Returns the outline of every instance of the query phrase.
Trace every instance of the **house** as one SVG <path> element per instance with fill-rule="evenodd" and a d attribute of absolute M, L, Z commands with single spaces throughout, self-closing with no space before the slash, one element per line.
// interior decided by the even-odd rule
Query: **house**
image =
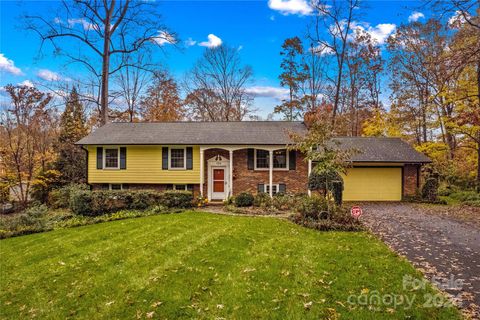
<path fill-rule="evenodd" d="M 307 128 L 303 122 L 261 121 L 243 122 L 175 122 L 153 123 L 108 123 L 76 143 L 86 149 L 88 160 L 88 183 L 95 189 L 123 189 L 190 190 L 211 200 L 221 200 L 244 191 L 255 193 L 263 191 L 272 195 L 278 192 L 307 193 L 307 181 L 313 165 L 299 151 L 287 150 L 286 146 L 291 143 L 289 132 L 305 133 Z M 354 148 L 358 152 L 352 157 L 353 164 L 345 177 L 344 200 L 349 201 L 399 201 L 405 196 L 414 195 L 419 185 L 419 174 L 421 165 L 431 161 L 425 156 L 417 152 L 399 138 L 378 138 L 338 137 L 340 148 Z"/>

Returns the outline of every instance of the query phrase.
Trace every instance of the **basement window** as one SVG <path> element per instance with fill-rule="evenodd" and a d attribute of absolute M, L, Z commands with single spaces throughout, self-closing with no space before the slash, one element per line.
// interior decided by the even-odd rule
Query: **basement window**
<path fill-rule="evenodd" d="M 109 190 L 123 190 L 123 185 L 121 184 L 109 184 Z"/>

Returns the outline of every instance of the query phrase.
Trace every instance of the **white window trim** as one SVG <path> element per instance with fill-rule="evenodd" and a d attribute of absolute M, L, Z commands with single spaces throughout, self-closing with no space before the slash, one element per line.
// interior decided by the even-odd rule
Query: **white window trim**
<path fill-rule="evenodd" d="M 279 193 L 280 184 L 272 184 L 272 187 L 275 187 L 275 192 L 272 193 L 275 194 Z M 267 182 L 266 185 L 265 183 L 263 187 L 264 189 L 264 193 L 269 193 L 269 190 L 268 192 L 267 187 L 269 187 L 269 185 Z"/>
<path fill-rule="evenodd" d="M 177 187 L 183 184 L 175 185 L 177 184 L 173 184 L 173 190 L 178 191 L 188 191 L 188 185 L 186 184 L 184 184 L 184 188 L 183 189 L 179 188 L 181 189 L 177 189 Z"/>
<path fill-rule="evenodd" d="M 103 169 L 108 170 L 119 170 L 120 168 L 120 147 L 113 146 L 113 147 L 108 146 L 104 146 L 103 149 Z M 117 155 L 118 159 L 117 163 L 117 167 L 106 167 L 106 150 L 109 149 L 116 149 L 117 151 Z"/>
<path fill-rule="evenodd" d="M 182 146 L 172 146 L 168 147 L 168 170 L 186 170 L 187 155 L 186 154 L 186 147 Z M 178 167 L 172 168 L 171 165 L 171 150 L 174 149 L 183 149 L 184 155 L 184 160 L 183 167 Z"/>
<path fill-rule="evenodd" d="M 120 190 L 123 190 L 123 184 L 121 183 L 110 183 L 109 186 L 109 190 L 119 190 L 117 189 L 112 189 L 112 185 L 120 185 Z"/>
<path fill-rule="evenodd" d="M 265 168 L 258 168 L 257 165 L 257 150 L 263 150 L 269 152 L 269 150 L 262 149 L 260 148 L 256 148 L 258 149 L 254 149 L 254 170 L 257 171 L 269 171 L 269 167 Z M 277 168 L 273 167 L 273 171 L 288 171 L 289 169 L 289 151 L 286 149 L 279 149 L 277 150 L 272 151 L 274 152 L 280 150 L 286 150 L 286 168 Z"/>

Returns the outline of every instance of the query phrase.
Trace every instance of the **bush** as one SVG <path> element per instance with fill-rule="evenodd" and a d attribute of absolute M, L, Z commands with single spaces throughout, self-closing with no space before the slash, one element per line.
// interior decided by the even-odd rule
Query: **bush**
<path fill-rule="evenodd" d="M 352 217 L 346 209 L 338 207 L 329 214 L 325 211 L 323 216 L 318 217 L 318 219 L 313 218 L 307 218 L 300 213 L 289 218 L 291 221 L 305 227 L 321 231 L 360 231 L 364 229 L 360 221 Z"/>
<path fill-rule="evenodd" d="M 278 210 L 285 211 L 291 211 L 295 209 L 297 204 L 297 198 L 295 195 L 291 194 L 281 193 L 277 193 L 279 194 L 275 194 L 271 200 L 271 203 L 274 208 Z"/>
<path fill-rule="evenodd" d="M 317 172 L 312 172 L 309 177 L 308 182 L 308 186 L 309 190 L 318 191 L 322 192 L 326 196 L 328 192 L 331 192 L 334 198 L 335 202 L 340 206 L 342 202 L 342 197 L 344 186 L 343 178 L 341 176 L 337 171 L 329 170 L 324 170 Z"/>
<path fill-rule="evenodd" d="M 253 205 L 256 207 L 267 208 L 271 207 L 272 205 L 272 198 L 267 193 L 263 192 L 258 192 L 254 197 Z"/>
<path fill-rule="evenodd" d="M 317 220 L 321 218 L 326 218 L 329 216 L 328 211 L 328 203 L 326 199 L 322 197 L 315 195 L 310 196 L 312 197 L 303 197 L 299 203 L 297 207 L 297 211 L 302 219 Z"/>
<path fill-rule="evenodd" d="M 41 203 L 47 203 L 49 194 L 51 190 L 58 187 L 60 183 L 59 181 L 61 174 L 58 170 L 47 170 L 41 172 L 35 179 L 32 183 L 31 195 L 33 199 Z"/>
<path fill-rule="evenodd" d="M 236 207 L 245 207 L 252 206 L 254 202 L 254 198 L 252 194 L 247 192 L 242 192 L 235 197 L 234 203 Z"/>
<path fill-rule="evenodd" d="M 103 190 L 93 191 L 77 190 L 71 194 L 70 201 L 70 209 L 76 214 L 88 216 L 96 216 L 125 209 L 138 210 L 143 210 L 151 207 L 155 205 L 160 205 L 169 208 L 188 208 L 192 206 L 193 200 L 193 194 L 188 191 L 168 191 L 161 193 L 154 191 L 117 191 Z"/>
<path fill-rule="evenodd" d="M 60 208 L 68 208 L 70 204 L 70 195 L 76 191 L 85 190 L 89 190 L 89 186 L 85 184 L 71 184 L 55 189 L 51 191 L 48 196 L 48 204 L 50 207 L 55 209 Z"/>
<path fill-rule="evenodd" d="M 438 183 L 438 179 L 433 177 L 428 177 L 430 178 L 427 178 L 424 185 L 423 185 L 421 194 L 422 198 L 423 199 L 430 202 L 435 202 L 437 201 L 438 193 L 438 188 L 439 184 Z"/>
<path fill-rule="evenodd" d="M 0 238 L 5 238 L 14 235 L 20 235 L 27 234 L 44 231 L 48 230 L 47 225 L 47 218 L 48 208 L 44 205 L 39 205 L 37 206 L 33 206 L 27 209 L 23 212 L 14 216 L 10 217 L 5 217 L 0 220 Z"/>

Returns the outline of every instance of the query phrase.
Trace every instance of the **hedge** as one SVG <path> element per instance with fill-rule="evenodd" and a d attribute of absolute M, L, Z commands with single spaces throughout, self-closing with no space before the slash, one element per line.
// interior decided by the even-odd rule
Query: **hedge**
<path fill-rule="evenodd" d="M 120 191 L 100 190 L 96 191 L 76 190 L 70 194 L 70 209 L 76 214 L 88 216 L 96 216 L 117 211 L 126 209 L 135 210 L 142 210 L 157 205 L 163 206 L 169 208 L 188 208 L 192 206 L 193 200 L 193 194 L 188 191 L 167 191 L 162 193 L 154 191 Z"/>

